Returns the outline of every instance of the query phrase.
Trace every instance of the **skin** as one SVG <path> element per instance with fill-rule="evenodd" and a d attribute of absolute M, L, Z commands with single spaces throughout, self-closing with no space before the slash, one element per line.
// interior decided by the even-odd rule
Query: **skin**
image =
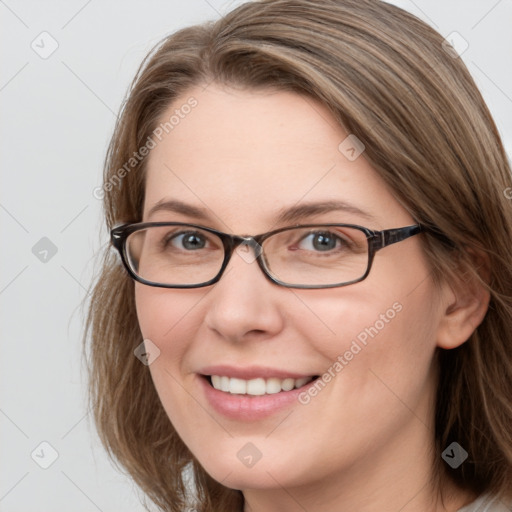
<path fill-rule="evenodd" d="M 377 252 L 370 275 L 360 283 L 344 287 L 314 290 L 288 289 L 269 282 L 255 263 L 248 263 L 235 253 L 219 283 L 195 290 L 163 289 L 136 284 L 137 313 L 143 336 L 157 345 L 162 353 L 149 367 L 156 389 L 175 429 L 206 471 L 225 486 L 244 491 L 246 511 L 414 511 L 454 511 L 476 497 L 444 483 L 444 507 L 429 484 L 432 464 L 434 399 L 436 369 L 432 361 L 436 347 L 452 348 L 465 342 L 485 314 L 488 298 L 481 289 L 455 291 L 449 285 L 434 286 L 418 235 Z M 143 221 L 188 221 L 236 234 L 258 234 L 280 227 L 275 220 L 281 209 L 303 203 L 336 199 L 347 201 L 373 216 L 372 221 L 352 212 L 334 212 L 308 217 L 300 222 L 347 222 L 378 230 L 412 225 L 415 221 L 397 201 L 363 155 L 351 162 L 337 148 L 347 135 L 325 107 L 315 101 L 290 92 L 228 89 L 214 83 L 204 89 L 198 86 L 177 99 L 162 116 L 163 122 L 192 95 L 199 103 L 149 154 Z M 298 403 L 267 418 L 249 422 L 228 419 L 211 408 L 199 384 L 197 373 L 205 365 L 268 366 L 308 375 L 322 374 L 346 351 L 359 332 L 374 323 L 397 301 L 403 308 L 306 406 Z M 148 210 L 162 199 L 176 199 L 206 210 L 207 221 L 172 212 L 160 212 L 148 217 Z M 263 454 L 251 469 L 242 464 L 236 454 L 249 441 Z"/>

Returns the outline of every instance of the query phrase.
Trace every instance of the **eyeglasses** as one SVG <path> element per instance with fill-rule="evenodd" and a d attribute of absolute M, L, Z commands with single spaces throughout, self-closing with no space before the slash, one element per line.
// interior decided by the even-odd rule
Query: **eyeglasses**
<path fill-rule="evenodd" d="M 235 251 L 248 263 L 255 260 L 267 278 L 275 284 L 292 288 L 329 288 L 345 286 L 364 280 L 368 276 L 376 252 L 389 245 L 402 241 L 423 231 L 423 226 L 415 225 L 378 231 L 352 224 L 314 224 L 286 227 L 255 236 L 241 236 L 227 234 L 208 227 L 178 222 L 149 222 L 124 224 L 111 230 L 112 245 L 119 251 L 124 266 L 133 279 L 146 285 L 167 288 L 198 288 L 216 283 L 221 277 Z"/>

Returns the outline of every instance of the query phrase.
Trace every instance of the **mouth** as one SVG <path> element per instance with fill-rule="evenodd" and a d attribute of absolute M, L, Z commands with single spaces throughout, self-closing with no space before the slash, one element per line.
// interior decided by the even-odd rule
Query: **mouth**
<path fill-rule="evenodd" d="M 197 374 L 202 385 L 205 400 L 213 410 L 231 420 L 239 422 L 250 422 L 262 420 L 287 408 L 297 406 L 300 395 L 319 378 L 321 374 L 309 374 L 305 372 L 294 372 L 276 367 L 260 366 L 225 365 L 221 364 L 202 368 Z"/>
<path fill-rule="evenodd" d="M 201 375 L 213 389 L 233 395 L 256 396 L 271 395 L 291 391 L 295 389 L 299 389 L 306 386 L 318 378 L 319 375 L 297 378 L 285 378 L 271 377 L 267 378 L 259 377 L 247 380 L 239 378 L 222 375 Z"/>

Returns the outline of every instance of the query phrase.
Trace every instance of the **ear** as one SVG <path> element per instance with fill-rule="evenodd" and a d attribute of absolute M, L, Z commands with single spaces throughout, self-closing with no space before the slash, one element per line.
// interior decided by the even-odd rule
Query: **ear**
<path fill-rule="evenodd" d="M 462 274 L 456 282 L 443 282 L 441 290 L 443 306 L 442 317 L 438 325 L 437 346 L 444 349 L 453 349 L 467 341 L 483 320 L 487 312 L 491 295 L 484 283 L 489 283 L 490 267 L 487 255 L 470 250 L 469 252 L 473 261 L 474 267 L 481 279 L 473 273 L 467 272 Z"/>

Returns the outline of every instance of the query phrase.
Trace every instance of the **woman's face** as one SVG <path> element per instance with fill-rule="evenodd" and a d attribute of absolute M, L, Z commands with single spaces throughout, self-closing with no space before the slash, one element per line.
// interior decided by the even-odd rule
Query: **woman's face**
<path fill-rule="evenodd" d="M 221 279 L 216 284 L 197 289 L 168 289 L 136 284 L 137 313 L 143 336 L 159 348 L 160 354 L 149 367 L 156 389 L 173 426 L 207 472 L 224 485 L 242 490 L 302 486 L 344 477 L 345 484 L 368 477 L 389 461 L 401 461 L 400 472 L 388 474 L 394 480 L 414 461 L 424 460 L 433 437 L 432 422 L 435 370 L 432 361 L 442 307 L 420 244 L 421 234 L 378 251 L 368 278 L 350 286 L 327 289 L 292 289 L 276 285 L 265 277 L 255 260 L 242 250 L 234 253 Z M 213 85 L 194 88 L 174 102 L 161 118 L 165 123 L 173 114 L 180 118 L 149 154 L 143 221 L 191 222 L 233 234 L 254 235 L 289 225 L 315 223 L 351 223 L 377 230 L 413 225 L 413 219 L 396 200 L 359 150 L 325 107 L 311 99 L 290 92 L 235 90 Z M 175 201 L 194 208 L 194 212 L 171 205 L 148 214 L 158 202 Z M 209 381 L 212 374 L 222 385 L 231 384 L 230 391 L 215 390 Z M 266 394 L 256 396 L 243 393 L 244 381 L 256 380 L 249 388 Z M 329 202 L 341 202 L 340 207 L 307 208 Z M 276 392 L 276 385 L 288 390 L 290 383 L 300 389 Z M 324 377 L 308 384 L 299 378 Z M 287 222 L 277 220 L 288 211 Z M 188 102 L 195 107 L 181 109 Z"/>

